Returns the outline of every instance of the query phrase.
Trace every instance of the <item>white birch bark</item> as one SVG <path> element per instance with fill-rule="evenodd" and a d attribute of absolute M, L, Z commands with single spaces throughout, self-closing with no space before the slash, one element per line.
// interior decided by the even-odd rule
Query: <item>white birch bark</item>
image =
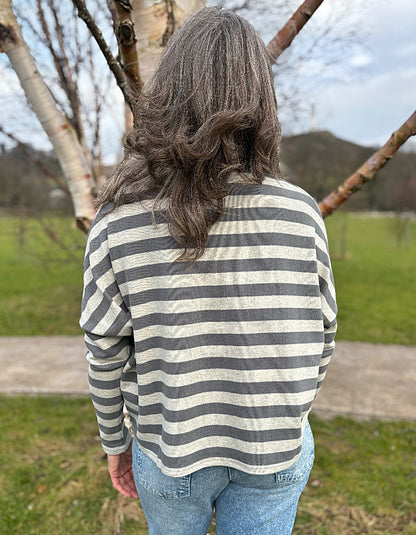
<path fill-rule="evenodd" d="M 93 185 L 91 168 L 87 158 L 73 129 L 66 118 L 59 110 L 45 82 L 39 72 L 29 49 L 22 36 L 21 30 L 12 9 L 10 0 L 0 0 L 0 45 L 1 51 L 6 53 L 25 93 L 27 99 L 52 144 L 70 190 L 78 225 L 86 231 L 94 216 L 92 189 Z"/>
<path fill-rule="evenodd" d="M 137 41 L 141 76 L 144 83 L 146 83 L 152 75 L 159 60 L 164 45 L 163 40 L 165 33 L 173 33 L 191 14 L 205 6 L 205 0 L 135 0 L 133 4 L 133 8 L 132 17 L 134 22 Z M 173 19 L 168 13 L 172 13 Z"/>

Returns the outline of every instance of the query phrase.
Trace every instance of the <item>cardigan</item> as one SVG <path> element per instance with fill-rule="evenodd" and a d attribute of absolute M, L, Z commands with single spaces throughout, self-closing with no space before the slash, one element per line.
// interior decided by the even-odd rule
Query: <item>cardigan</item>
<path fill-rule="evenodd" d="M 95 409 L 103 450 L 109 454 L 120 454 L 128 449 L 131 437 L 124 423 L 123 406 L 127 408 L 139 446 L 167 476 L 181 477 L 206 466 L 223 465 L 254 474 L 274 473 L 290 467 L 299 457 L 308 413 L 321 385 L 334 349 L 337 311 L 333 278 L 324 223 L 315 200 L 299 187 L 283 180 L 266 177 L 261 185 L 246 184 L 242 175 L 233 174 L 229 180 L 224 212 L 210 230 L 204 254 L 192 265 L 176 260 L 182 249 L 170 235 L 163 208 L 152 214 L 152 201 L 147 200 L 119 206 L 105 205 L 101 207 L 90 229 L 85 253 L 84 286 L 80 324 L 85 333 L 91 398 Z"/>

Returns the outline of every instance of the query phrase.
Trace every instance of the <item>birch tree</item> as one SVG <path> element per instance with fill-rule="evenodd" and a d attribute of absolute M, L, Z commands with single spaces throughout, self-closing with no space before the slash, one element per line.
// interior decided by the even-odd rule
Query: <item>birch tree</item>
<path fill-rule="evenodd" d="M 163 49 L 170 37 L 190 15 L 205 6 L 205 0 L 137 0 L 133 1 L 125 0 L 108 0 L 108 5 L 112 15 L 114 28 L 118 41 L 121 61 L 130 82 L 130 87 L 139 91 L 144 83 L 150 79 L 158 63 Z M 125 112 L 126 122 L 126 131 L 130 131 L 133 126 L 133 117 L 127 108 Z M 127 35 L 127 39 L 122 38 Z"/>
<path fill-rule="evenodd" d="M 68 120 L 58 108 L 54 99 L 39 71 L 27 45 L 23 39 L 20 26 L 13 12 L 10 0 L 0 0 L 0 50 L 8 55 L 10 63 L 18 77 L 27 99 L 52 144 L 57 157 L 60 163 L 72 197 L 77 225 L 83 230 L 88 229 L 94 216 L 92 187 L 93 188 L 91 167 L 74 130 Z"/>
<path fill-rule="evenodd" d="M 111 14 L 119 48 L 118 55 L 113 54 L 94 18 L 88 10 L 85 0 L 72 0 L 104 56 L 126 102 L 126 130 L 132 127 L 132 116 L 130 112 L 143 84 L 149 79 L 169 38 L 188 16 L 205 5 L 205 0 L 108 0 L 99 4 L 101 11 L 105 5 Z M 79 110 L 74 110 L 72 125 L 59 108 L 47 85 L 39 73 L 34 60 L 22 36 L 20 27 L 12 10 L 11 0 L 0 0 L 0 49 L 7 54 L 25 92 L 27 99 L 50 140 L 60 163 L 72 197 L 78 226 L 87 231 L 95 212 L 93 208 L 93 169 Z M 324 216 L 330 213 L 389 161 L 403 142 L 415 133 L 413 115 L 407 122 L 408 127 L 399 129 L 400 135 L 395 133 L 390 141 L 350 179 L 320 205 Z M 325 0 L 305 0 L 277 33 L 268 46 L 272 58 L 275 62 Z M 59 22 L 55 15 L 55 24 L 60 52 L 59 58 L 51 48 L 52 56 L 67 92 L 69 101 L 76 99 L 77 91 L 70 74 L 62 72 L 62 64 L 68 66 L 63 40 L 59 34 Z M 55 0 L 37 0 L 38 12 L 42 13 L 42 1 L 47 2 L 52 9 L 56 9 Z M 99 128 L 96 124 L 94 140 L 99 152 Z M 41 23 L 48 32 L 46 17 L 41 18 Z M 94 62 L 90 53 L 90 68 L 94 70 Z M 101 105 L 96 100 L 95 104 L 97 108 Z"/>
<path fill-rule="evenodd" d="M 138 54 L 142 79 L 145 84 L 153 73 L 160 57 L 160 55 L 170 36 L 175 32 L 190 15 L 205 6 L 205 0 L 168 0 L 164 1 L 146 0 L 135 0 L 132 4 L 132 18 L 136 30 Z"/>

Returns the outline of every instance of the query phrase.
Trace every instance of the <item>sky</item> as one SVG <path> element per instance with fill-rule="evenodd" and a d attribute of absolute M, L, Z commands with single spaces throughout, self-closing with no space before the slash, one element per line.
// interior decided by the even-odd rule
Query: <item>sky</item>
<path fill-rule="evenodd" d="M 290 135 L 316 130 L 329 130 L 338 137 L 367 146 L 381 146 L 389 137 L 416 109 L 416 0 L 325 0 L 294 41 L 290 48 L 281 57 L 275 71 L 275 83 L 283 134 Z M 45 135 L 34 128 L 34 119 L 25 110 L 24 98 L 14 74 L 8 69 L 3 55 L 0 66 L 0 92 L 2 104 L 0 108 L 0 124 L 18 134 L 20 138 L 40 148 L 48 147 Z M 253 24 L 267 44 L 297 7 L 302 0 L 290 0 L 290 6 L 285 9 L 279 6 L 280 0 L 222 0 L 223 7 L 236 7 L 249 3 L 249 9 L 243 8 L 238 12 Z M 108 92 L 110 105 L 104 119 L 103 147 L 106 163 L 112 163 L 121 157 L 120 144 L 113 141 L 121 138 L 123 126 L 122 99 L 119 89 L 115 87 Z M 416 151 L 416 140 L 412 139 L 406 145 L 406 149 Z M 207 5 L 216 5 L 218 1 L 208 0 Z M 294 102 L 298 110 L 294 114 Z M 17 99 L 21 104 L 15 105 Z"/>
<path fill-rule="evenodd" d="M 288 78 L 295 78 L 305 105 L 305 112 L 296 120 L 282 102 L 280 111 L 283 133 L 288 134 L 305 132 L 311 129 L 328 130 L 337 136 L 367 146 L 379 146 L 385 143 L 389 137 L 416 109 L 416 0 L 348 0 L 325 0 L 292 44 L 305 50 L 312 49 L 308 57 L 300 61 L 298 54 L 287 54 L 285 70 L 276 76 L 275 84 L 278 97 L 280 85 L 285 86 Z M 277 14 L 273 16 L 273 5 L 277 4 L 276 0 L 260 0 L 255 5 L 268 5 L 267 17 L 260 12 L 247 11 L 241 12 L 256 28 L 267 44 L 279 27 Z M 333 28 L 326 37 L 325 30 L 332 21 Z M 411 140 L 408 148 L 416 149 L 416 142 Z M 295 7 L 301 2 L 293 2 Z"/>
<path fill-rule="evenodd" d="M 352 140 L 356 140 L 365 145 L 379 145 L 384 143 L 392 132 L 400 126 L 416 109 L 416 0 L 408 0 L 382 1 L 367 2 L 374 7 L 368 15 L 368 27 L 365 20 L 362 21 L 361 50 L 352 49 L 350 54 L 343 58 L 343 62 L 354 68 L 354 74 L 343 78 L 342 71 L 327 87 L 323 87 L 316 97 L 317 121 L 319 128 L 330 130 L 340 137 Z"/>

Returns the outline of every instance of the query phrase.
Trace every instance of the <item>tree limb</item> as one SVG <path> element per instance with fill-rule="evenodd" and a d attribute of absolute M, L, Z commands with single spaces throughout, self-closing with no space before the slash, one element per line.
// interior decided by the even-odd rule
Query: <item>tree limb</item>
<path fill-rule="evenodd" d="M 393 133 L 387 143 L 376 152 L 358 169 L 335 190 L 323 199 L 319 204 L 320 209 L 323 217 L 330 215 L 335 210 L 353 194 L 360 189 L 367 182 L 373 178 L 377 171 L 383 167 L 390 159 L 392 159 L 398 150 L 411 136 L 416 135 L 416 110 L 401 127 Z"/>
<path fill-rule="evenodd" d="M 131 94 L 134 99 L 137 99 L 143 85 L 140 73 L 138 58 L 138 53 L 136 44 L 137 42 L 131 13 L 133 8 L 129 0 L 114 0 L 114 4 L 116 13 L 116 33 L 120 54 L 122 67 L 127 77 Z"/>
<path fill-rule="evenodd" d="M 79 17 L 84 21 L 99 47 L 105 58 L 110 69 L 114 76 L 119 87 L 123 94 L 125 100 L 131 109 L 133 106 L 129 88 L 129 84 L 124 73 L 117 60 L 113 55 L 101 32 L 87 8 L 84 0 L 72 0 L 73 4 L 77 8 Z"/>
<path fill-rule="evenodd" d="M 106 179 L 102 157 L 102 151 L 100 135 L 102 108 L 102 96 L 100 93 L 98 80 L 96 74 L 92 50 L 92 44 L 90 40 L 88 48 L 88 56 L 90 67 L 92 85 L 94 89 L 93 93 L 94 97 L 95 119 L 95 123 L 90 124 L 94 133 L 92 154 L 94 159 L 95 166 L 93 166 L 93 169 L 95 181 L 98 187 L 104 186 Z"/>
<path fill-rule="evenodd" d="M 267 48 L 273 61 L 275 62 L 285 49 L 289 47 L 291 43 L 296 36 L 318 8 L 322 4 L 324 0 L 305 0 L 302 4 L 287 22 L 270 42 L 267 46 Z"/>
<path fill-rule="evenodd" d="M 72 116 L 68 118 L 74 128 L 84 150 L 87 150 L 87 146 L 81 113 L 81 109 L 79 96 L 78 87 L 73 75 L 74 71 L 66 51 L 64 42 L 63 27 L 59 20 L 56 6 L 53 0 L 47 0 L 47 4 L 54 23 L 54 34 L 57 44 L 55 48 L 54 42 L 47 20 L 47 15 L 43 6 L 41 0 L 37 0 L 37 7 L 38 17 L 44 36 L 44 41 L 51 54 L 59 79 L 60 85 L 68 99 Z"/>
<path fill-rule="evenodd" d="M 73 60 L 73 65 L 72 66 L 67 51 L 68 47 L 66 46 L 64 32 L 64 26 L 60 21 L 58 15 L 58 11 L 54 0 L 48 0 L 49 8 L 53 17 L 55 32 L 59 48 L 60 54 L 59 58 L 64 68 L 66 85 L 64 84 L 63 88 L 67 94 L 74 117 L 73 125 L 79 136 L 81 143 L 86 151 L 88 150 L 86 141 L 81 112 L 81 104 L 79 96 L 78 83 L 77 77 L 75 74 L 77 60 L 76 56 Z"/>

